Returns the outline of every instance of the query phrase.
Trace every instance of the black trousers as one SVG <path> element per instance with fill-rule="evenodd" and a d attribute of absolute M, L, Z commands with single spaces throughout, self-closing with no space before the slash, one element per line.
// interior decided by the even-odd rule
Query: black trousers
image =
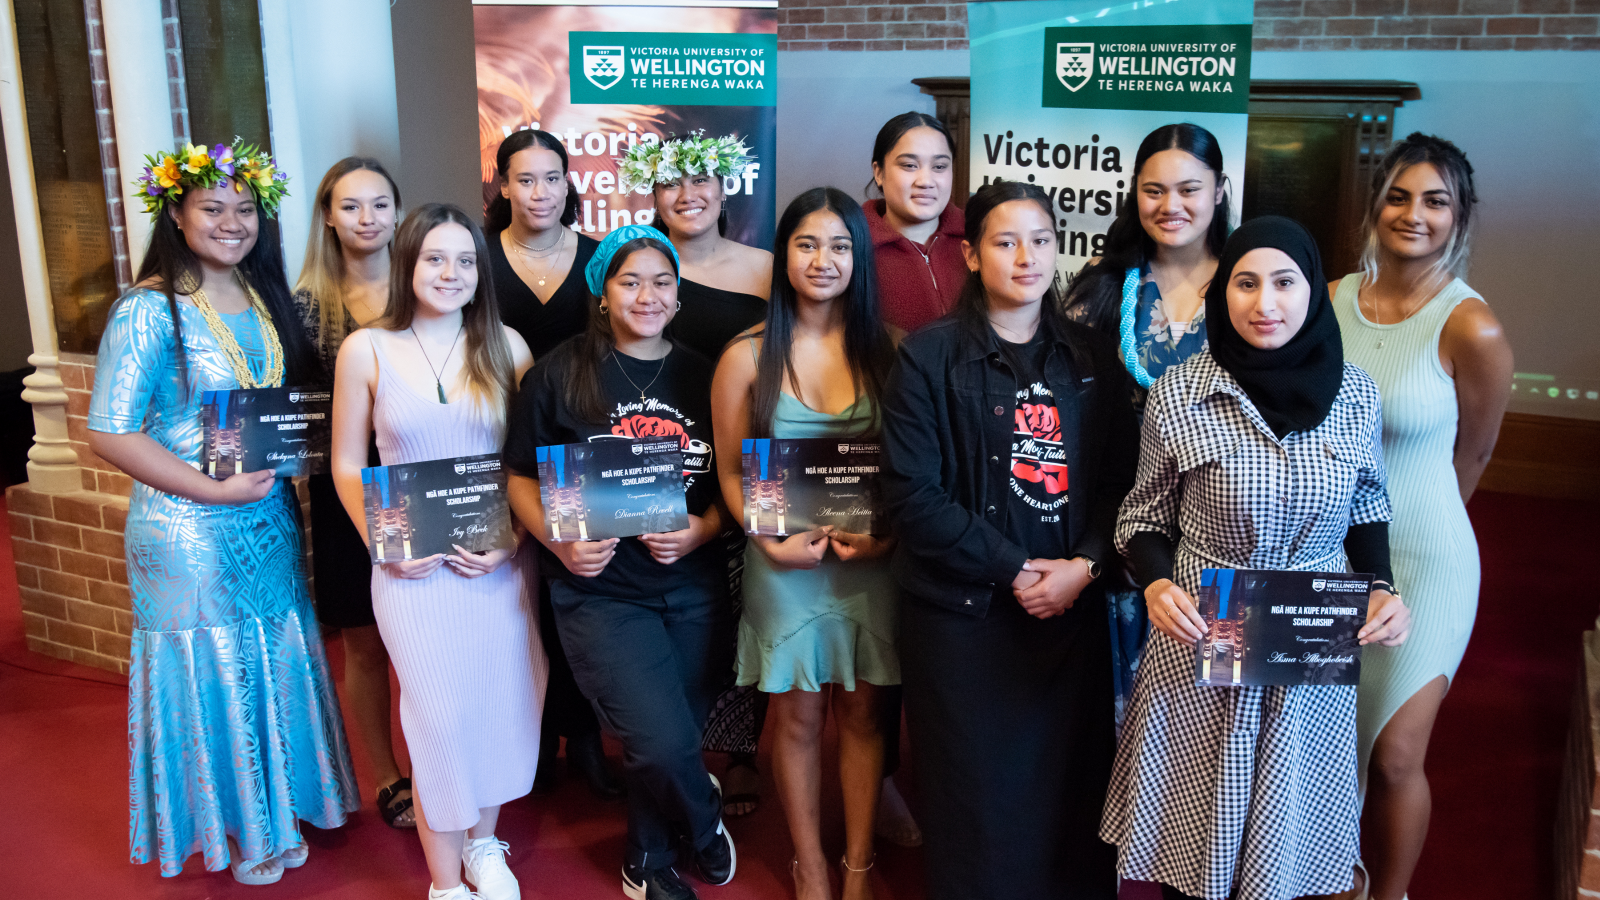
<path fill-rule="evenodd" d="M 560 737 L 573 738 L 599 732 L 599 724 L 591 704 L 578 688 L 562 642 L 550 600 L 550 580 L 541 578 L 540 604 L 541 640 L 549 662 L 546 697 L 542 715 L 541 734 L 552 755 L 558 747 L 555 743 Z"/>
<path fill-rule="evenodd" d="M 902 595 L 899 645 L 906 712 L 923 812 L 921 819 L 929 900 L 1112 900 L 1116 897 L 1115 848 L 1099 840 L 1098 831 L 1114 755 L 1111 657 L 1103 594 L 1092 586 L 1065 615 L 1042 621 L 1026 614 L 1008 590 L 996 594 L 986 617 L 977 618 Z"/>
<path fill-rule="evenodd" d="M 628 864 L 650 869 L 675 864 L 678 836 L 687 836 L 696 849 L 709 845 L 721 816 L 721 807 L 701 755 L 702 727 L 731 663 L 732 626 L 724 584 L 683 588 L 641 599 L 603 596 L 580 591 L 559 580 L 552 583 L 551 604 L 577 684 L 622 743 L 628 791 Z"/>

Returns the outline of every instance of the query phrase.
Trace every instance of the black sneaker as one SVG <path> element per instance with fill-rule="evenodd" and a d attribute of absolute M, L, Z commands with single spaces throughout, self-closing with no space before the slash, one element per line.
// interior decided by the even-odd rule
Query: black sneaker
<path fill-rule="evenodd" d="M 697 851 L 695 855 L 695 862 L 701 878 L 708 884 L 715 886 L 725 885 L 732 880 L 736 867 L 736 851 L 731 836 L 726 830 L 720 816 L 712 843 L 705 848 Z"/>
<path fill-rule="evenodd" d="M 625 863 L 622 871 L 624 895 L 632 900 L 698 900 L 698 896 L 692 888 L 681 879 L 672 867 L 645 869 Z"/>
<path fill-rule="evenodd" d="M 722 804 L 722 792 L 719 780 L 713 775 L 709 775 L 716 793 L 716 805 L 719 815 L 713 839 L 707 847 L 696 850 L 695 857 L 696 866 L 702 879 L 708 884 L 715 886 L 725 885 L 731 881 L 735 873 L 737 856 L 731 836 L 727 831 L 721 816 Z"/>

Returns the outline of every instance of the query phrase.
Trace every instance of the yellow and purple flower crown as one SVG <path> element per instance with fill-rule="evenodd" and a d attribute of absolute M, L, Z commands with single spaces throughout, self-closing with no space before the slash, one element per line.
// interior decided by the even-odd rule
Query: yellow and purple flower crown
<path fill-rule="evenodd" d="M 275 218 L 282 200 L 288 193 L 286 175 L 278 171 L 271 155 L 252 144 L 244 144 L 242 138 L 236 137 L 232 145 L 217 144 L 208 151 L 204 146 L 186 144 L 178 153 L 161 153 L 146 156 L 147 167 L 135 182 L 148 214 L 155 218 L 167 204 L 176 202 L 184 190 L 191 188 L 210 189 L 226 179 L 232 179 L 235 191 L 242 191 L 246 185 L 251 189 L 260 213 L 267 218 Z"/>

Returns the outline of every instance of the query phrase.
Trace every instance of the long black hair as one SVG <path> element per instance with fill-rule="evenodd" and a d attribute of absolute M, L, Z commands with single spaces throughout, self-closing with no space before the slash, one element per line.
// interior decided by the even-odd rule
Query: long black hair
<path fill-rule="evenodd" d="M 567 374 L 564 398 L 569 409 L 581 420 L 593 424 L 607 422 L 608 416 L 600 369 L 606 358 L 615 348 L 615 337 L 608 313 L 601 310 L 602 298 L 591 295 L 589 319 L 585 331 L 573 339 L 572 356 Z M 665 238 L 639 237 L 625 243 L 612 255 L 602 281 L 610 281 L 634 253 L 647 249 L 654 249 L 662 254 L 678 276 L 678 260 Z"/>
<path fill-rule="evenodd" d="M 1170 149 L 1182 150 L 1206 165 L 1214 174 L 1217 187 L 1224 187 L 1223 155 L 1216 139 L 1206 128 L 1190 123 L 1175 123 L 1162 126 L 1148 134 L 1139 146 L 1132 171 L 1133 179 L 1122 206 L 1106 235 L 1105 250 L 1097 264 L 1086 266 L 1072 282 L 1066 296 L 1067 306 L 1073 317 L 1099 330 L 1115 333 L 1120 325 L 1121 292 L 1126 269 L 1147 267 L 1155 253 L 1155 243 L 1145 231 L 1139 219 L 1139 176 L 1145 163 L 1155 154 Z M 1221 202 L 1216 205 L 1205 239 L 1212 257 L 1220 257 L 1230 231 L 1231 213 L 1230 198 L 1224 189 Z"/>
<path fill-rule="evenodd" d="M 278 222 L 261 214 L 257 205 L 258 227 L 254 245 L 235 269 L 263 300 L 284 352 L 285 386 L 306 386 L 326 384 L 329 376 L 296 311 L 287 280 Z M 155 216 L 147 249 L 134 282 L 154 284 L 167 298 L 180 367 L 185 373 L 183 384 L 187 392 L 187 360 L 184 348 L 182 322 L 177 298 L 178 288 L 201 284 L 204 276 L 197 255 L 188 244 L 171 210 L 164 208 Z M 197 191 L 188 190 L 178 196 L 177 202 L 180 206 L 193 198 Z"/>
<path fill-rule="evenodd" d="M 793 372 L 793 334 L 799 300 L 787 273 L 789 241 L 802 221 L 810 214 L 827 209 L 843 221 L 852 243 L 852 274 L 845 292 L 839 297 L 844 319 L 844 347 L 857 397 L 866 396 L 876 411 L 893 357 L 893 345 L 880 316 L 873 248 L 866 218 L 859 204 L 838 188 L 820 187 L 803 192 L 788 205 L 776 227 L 771 295 L 763 331 L 763 345 L 752 390 L 749 428 L 754 437 L 770 437 L 785 373 Z M 875 428 L 875 417 L 862 419 L 856 428 L 862 437 Z"/>
<path fill-rule="evenodd" d="M 992 211 L 1004 203 L 1020 200 L 1034 202 L 1044 211 L 1047 221 L 1054 222 L 1050 198 L 1041 188 L 1032 183 L 1013 181 L 994 181 L 981 187 L 970 198 L 965 209 L 965 241 L 977 252 L 980 247 L 987 218 Z M 976 336 L 983 337 L 991 331 L 988 298 L 979 272 L 971 271 L 957 296 L 952 314 Z M 1049 339 L 1067 339 L 1070 328 L 1061 303 L 1055 272 L 1051 272 L 1052 281 L 1041 301 L 1039 330 Z"/>
<path fill-rule="evenodd" d="M 580 206 L 579 194 L 566 178 L 569 172 L 569 156 L 561 140 L 544 130 L 523 129 L 509 135 L 501 142 L 496 155 L 497 176 L 502 182 L 509 178 L 508 170 L 512 157 L 517 153 L 531 147 L 540 146 L 555 153 L 560 159 L 567 201 L 559 222 L 564 226 L 570 226 L 576 221 Z M 496 235 L 511 224 L 512 214 L 510 199 L 497 194 L 486 207 L 483 230 L 490 236 Z"/>
<path fill-rule="evenodd" d="M 955 156 L 955 143 L 945 124 L 937 118 L 921 112 L 909 111 L 890 118 L 880 129 L 873 144 L 871 163 L 882 169 L 886 166 L 886 157 L 908 131 L 918 127 L 926 127 L 934 129 L 944 137 L 950 149 L 952 160 Z M 872 191 L 877 185 L 874 177 L 866 184 L 865 195 L 870 197 Z"/>

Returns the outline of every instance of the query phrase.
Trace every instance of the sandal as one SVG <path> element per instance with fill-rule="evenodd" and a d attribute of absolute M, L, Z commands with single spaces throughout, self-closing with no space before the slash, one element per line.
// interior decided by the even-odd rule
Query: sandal
<path fill-rule="evenodd" d="M 412 829 L 416 827 L 414 815 L 410 821 L 397 824 L 397 820 L 411 812 L 414 804 L 411 780 L 407 777 L 401 777 L 378 791 L 377 798 L 378 809 L 386 825 L 398 829 Z"/>
<path fill-rule="evenodd" d="M 739 817 L 755 813 L 761 799 L 759 791 L 759 771 L 752 759 L 737 759 L 728 765 L 723 776 L 725 780 L 729 780 L 729 774 L 736 769 L 747 769 L 755 776 L 756 790 L 726 794 L 722 799 L 723 814 L 727 817 Z"/>
<path fill-rule="evenodd" d="M 273 884 L 282 879 L 285 870 L 281 860 L 276 857 L 270 857 L 264 860 L 250 860 L 238 859 L 242 854 L 237 845 L 230 836 L 228 843 L 231 857 L 229 868 L 234 879 L 240 884 L 250 886 L 261 886 Z M 261 873 L 252 871 L 261 866 L 267 867 L 268 871 Z"/>
<path fill-rule="evenodd" d="M 305 864 L 309 856 L 309 847 L 303 839 L 297 846 L 279 855 L 278 859 L 284 870 L 301 867 Z"/>

